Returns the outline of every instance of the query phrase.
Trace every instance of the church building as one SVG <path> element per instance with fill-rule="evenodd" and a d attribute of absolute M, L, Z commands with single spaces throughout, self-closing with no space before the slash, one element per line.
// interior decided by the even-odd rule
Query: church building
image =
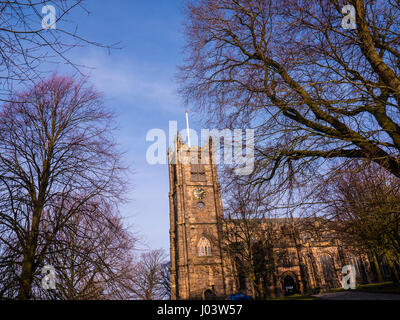
<path fill-rule="evenodd" d="M 239 262 L 231 260 L 224 249 L 223 229 L 227 225 L 224 219 L 221 195 L 211 138 L 208 146 L 198 147 L 190 147 L 178 136 L 174 147 L 169 150 L 170 246 L 171 268 L 171 299 L 224 299 L 229 295 L 238 291 L 254 296 L 248 278 L 240 276 Z M 357 280 L 366 283 L 371 282 L 375 279 L 373 262 L 367 254 L 357 255 L 347 251 L 336 241 L 329 237 L 317 239 L 303 233 L 296 242 L 289 236 L 274 249 L 276 267 L 272 275 L 268 279 L 260 280 L 260 285 L 264 286 L 271 296 L 278 296 L 296 293 L 317 292 L 341 286 L 342 266 L 349 264 L 353 264 L 357 272 Z M 275 224 L 277 232 L 282 234 L 286 224 L 284 219 L 277 219 Z"/>

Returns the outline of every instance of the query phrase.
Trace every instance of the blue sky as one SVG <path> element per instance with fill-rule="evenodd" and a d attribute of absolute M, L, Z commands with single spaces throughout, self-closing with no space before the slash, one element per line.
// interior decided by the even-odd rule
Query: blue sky
<path fill-rule="evenodd" d="M 153 0 L 149 1 L 137 0 L 102 1 L 88 0 L 85 7 L 90 11 L 89 16 L 79 9 L 68 18 L 74 22 L 78 22 L 79 27 L 78 32 L 84 38 L 106 44 L 120 42 L 121 50 L 113 50 L 110 55 L 105 49 L 89 46 L 74 51 L 69 55 L 75 63 L 93 68 L 84 72 L 90 74 L 90 81 L 104 93 L 108 106 L 115 110 L 120 128 L 117 137 L 121 147 L 126 152 L 125 161 L 130 164 L 135 172 L 131 177 L 133 189 L 128 195 L 132 200 L 121 208 L 132 231 L 138 233 L 146 244 L 140 247 L 163 248 L 169 253 L 169 233 L 168 170 L 167 165 L 149 165 L 146 161 L 146 151 L 152 142 L 146 142 L 146 134 L 150 129 L 159 128 L 168 132 L 168 124 L 170 120 L 177 120 L 179 129 L 185 128 L 185 110 L 191 106 L 184 106 L 177 93 L 177 86 L 174 79 L 178 66 L 182 61 L 182 51 L 183 43 L 182 24 L 183 18 L 181 1 L 171 0 Z M 195 129 L 198 125 L 193 115 L 190 122 Z M 56 27 L 62 27 L 62 20 Z"/>

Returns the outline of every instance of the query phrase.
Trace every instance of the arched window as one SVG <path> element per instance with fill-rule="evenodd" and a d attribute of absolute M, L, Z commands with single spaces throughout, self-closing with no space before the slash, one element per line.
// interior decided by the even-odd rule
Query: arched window
<path fill-rule="evenodd" d="M 286 268 L 291 267 L 294 265 L 294 254 L 285 250 L 285 251 L 280 252 L 278 255 L 278 259 L 279 259 L 282 266 Z"/>
<path fill-rule="evenodd" d="M 334 280 L 335 276 L 334 269 L 332 263 L 331 257 L 327 254 L 323 254 L 320 259 L 322 269 L 324 277 L 327 283 L 328 282 Z"/>
<path fill-rule="evenodd" d="M 211 256 L 211 245 L 209 241 L 209 240 L 204 237 L 202 237 L 199 242 L 198 245 L 198 255 L 201 256 Z"/>
<path fill-rule="evenodd" d="M 361 274 L 360 273 L 360 264 L 359 260 L 354 254 L 350 254 L 349 257 L 349 261 L 351 265 L 355 268 L 357 275 Z"/>

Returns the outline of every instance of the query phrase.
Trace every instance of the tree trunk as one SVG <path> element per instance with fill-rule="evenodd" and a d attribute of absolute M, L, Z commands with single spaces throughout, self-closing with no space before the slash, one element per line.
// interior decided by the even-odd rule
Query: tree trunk
<path fill-rule="evenodd" d="M 17 299 L 24 300 L 26 300 L 31 299 L 32 295 L 32 288 L 31 290 L 33 279 L 33 269 L 32 271 L 33 263 L 32 265 L 33 257 L 33 251 L 30 245 L 29 247 L 27 247 L 24 253 L 24 257 L 22 263 L 22 267 L 20 279 L 20 285 L 17 297 Z"/>
<path fill-rule="evenodd" d="M 391 272 L 392 280 L 395 285 L 399 285 L 399 280 L 396 269 L 395 268 L 394 264 L 390 255 L 387 251 L 385 251 L 385 255 Z"/>
<path fill-rule="evenodd" d="M 377 280 L 379 283 L 383 282 L 383 279 L 381 270 L 379 262 L 377 256 L 375 252 L 374 251 L 372 255 L 373 257 L 373 261 L 376 271 Z"/>
<path fill-rule="evenodd" d="M 35 255 L 39 232 L 40 221 L 43 206 L 39 206 L 34 209 L 33 212 L 31 232 L 28 237 L 25 249 L 23 253 L 23 257 L 21 274 L 20 279 L 20 286 L 17 298 L 27 300 L 32 297 L 32 289 L 33 275 L 35 270 L 33 270 L 33 266 Z"/>

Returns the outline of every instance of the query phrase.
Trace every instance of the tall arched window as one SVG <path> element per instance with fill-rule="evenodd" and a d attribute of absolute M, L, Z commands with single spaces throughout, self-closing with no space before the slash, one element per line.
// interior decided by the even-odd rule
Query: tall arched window
<path fill-rule="evenodd" d="M 361 274 L 360 273 L 360 264 L 359 260 L 354 254 L 350 254 L 349 257 L 349 261 L 351 265 L 355 268 L 357 275 Z"/>
<path fill-rule="evenodd" d="M 208 239 L 204 237 L 203 237 L 199 240 L 198 247 L 198 255 L 201 256 L 211 256 L 211 245 Z"/>
<path fill-rule="evenodd" d="M 322 269 L 324 277 L 326 282 L 330 282 L 334 280 L 335 278 L 335 274 L 334 269 L 332 263 L 331 257 L 327 254 L 323 254 L 320 259 Z"/>

